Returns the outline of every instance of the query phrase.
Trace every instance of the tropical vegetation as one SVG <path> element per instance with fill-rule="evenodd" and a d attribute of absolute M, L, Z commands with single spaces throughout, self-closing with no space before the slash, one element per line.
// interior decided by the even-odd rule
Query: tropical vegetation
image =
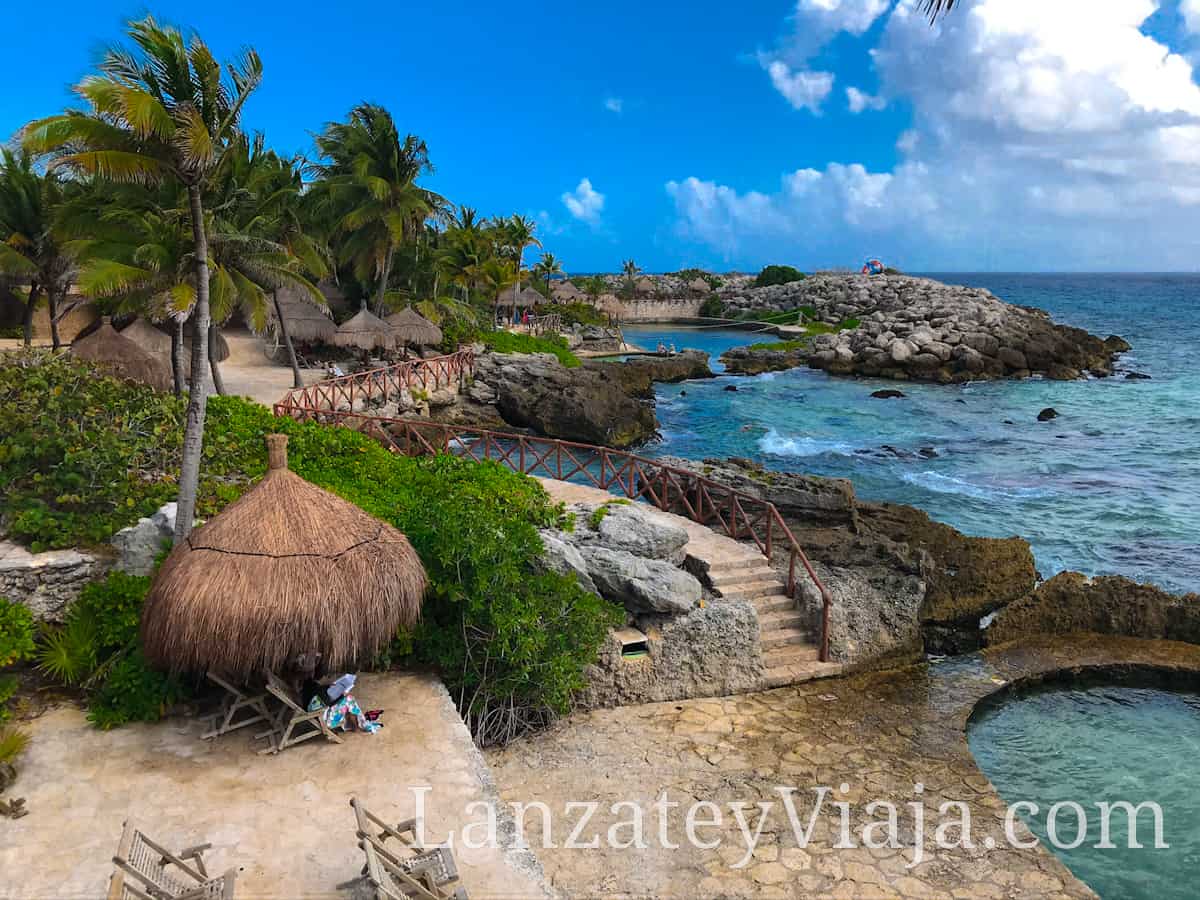
<path fill-rule="evenodd" d="M 786 284 L 804 279 L 805 275 L 794 267 L 786 265 L 768 265 L 761 270 L 754 282 L 754 287 L 761 287 Z"/>

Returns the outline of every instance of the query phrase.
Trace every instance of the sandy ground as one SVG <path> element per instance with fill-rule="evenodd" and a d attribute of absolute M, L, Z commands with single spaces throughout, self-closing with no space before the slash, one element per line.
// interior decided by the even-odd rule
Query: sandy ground
<path fill-rule="evenodd" d="M 90 727 L 80 709 L 59 707 L 27 724 L 33 738 L 8 797 L 25 797 L 30 814 L 17 820 L 0 820 L 0 896 L 6 900 L 93 898 L 104 896 L 124 819 L 134 818 L 148 835 L 171 849 L 212 841 L 206 860 L 210 873 L 239 867 L 237 898 L 307 898 L 352 896 L 335 885 L 357 878 L 363 861 L 348 800 L 354 793 L 375 813 L 394 822 L 415 814 L 417 801 L 411 787 L 429 786 L 425 801 L 429 840 L 439 840 L 474 817 L 468 803 L 479 802 L 495 809 L 495 795 L 487 769 L 442 684 L 434 678 L 414 675 L 361 675 L 355 694 L 365 708 L 383 707 L 385 727 L 377 735 L 349 734 L 339 746 L 317 738 L 273 756 L 258 756 L 250 726 L 212 741 L 201 741 L 202 719 L 177 718 L 102 732 Z M 472 898 L 527 898 L 544 896 L 540 869 L 530 852 L 494 848 L 468 849 L 458 843 L 453 850 L 465 887 Z"/>

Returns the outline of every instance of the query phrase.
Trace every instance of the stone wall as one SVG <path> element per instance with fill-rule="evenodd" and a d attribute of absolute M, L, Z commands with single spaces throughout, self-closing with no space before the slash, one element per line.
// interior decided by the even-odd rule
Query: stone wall
<path fill-rule="evenodd" d="M 705 298 L 684 298 L 680 299 L 638 299 L 623 302 L 626 311 L 621 320 L 626 323 L 661 321 L 669 321 L 677 319 L 698 317 L 700 308 Z"/>
<path fill-rule="evenodd" d="M 26 605 L 38 621 L 61 622 L 68 608 L 78 597 L 84 585 L 103 574 L 111 565 L 111 560 L 75 550 L 59 550 L 33 554 L 21 546 L 5 541 L 0 541 L 0 596 Z"/>

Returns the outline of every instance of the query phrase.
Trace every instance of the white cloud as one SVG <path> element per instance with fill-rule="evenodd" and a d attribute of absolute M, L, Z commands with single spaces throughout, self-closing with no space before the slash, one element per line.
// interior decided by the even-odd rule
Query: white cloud
<path fill-rule="evenodd" d="M 561 196 L 562 201 L 572 216 L 579 220 L 593 225 L 597 224 L 605 204 L 605 195 L 595 190 L 589 179 L 584 177 L 573 191 L 564 192 Z"/>
<path fill-rule="evenodd" d="M 604 107 L 607 111 L 620 115 L 623 111 L 623 100 L 622 98 L 610 96 L 604 99 Z"/>
<path fill-rule="evenodd" d="M 886 101 L 881 97 L 873 96 L 855 87 L 851 86 L 846 88 L 846 94 L 848 107 L 851 113 L 857 114 L 867 110 L 882 110 L 886 105 Z"/>
<path fill-rule="evenodd" d="M 808 109 L 818 115 L 822 104 L 832 90 L 834 77 L 831 73 L 802 70 L 794 71 L 783 61 L 777 59 L 763 62 L 773 85 L 795 109 Z"/>
<path fill-rule="evenodd" d="M 1195 269 L 1192 237 L 1200 225 L 1200 92 L 1189 60 L 1140 28 L 1159 6 L 1157 0 L 967 0 L 933 29 L 912 0 L 902 0 L 888 15 L 879 43 L 871 49 L 883 96 L 905 100 L 913 108 L 913 123 L 895 138 L 901 161 L 889 171 L 871 171 L 849 158 L 782 176 L 773 189 L 739 192 L 710 179 L 690 178 L 670 182 L 681 233 L 742 261 L 756 263 L 802 245 L 814 264 L 853 264 L 859 251 L 892 255 L 902 267 L 1129 268 Z M 844 12 L 843 22 L 861 27 L 836 0 L 807 0 L 798 5 L 814 15 Z M 1200 25 L 1200 0 L 1184 0 L 1182 11 Z M 848 105 L 871 109 L 869 96 L 847 90 Z"/>
<path fill-rule="evenodd" d="M 832 34 L 838 31 L 845 31 L 855 35 L 860 35 L 867 31 L 891 4 L 891 0 L 798 0 L 796 13 L 797 31 L 818 29 Z"/>
<path fill-rule="evenodd" d="M 1185 24 L 1188 30 L 1194 34 L 1200 34 L 1200 0 L 1181 0 L 1180 5 L 1180 11 L 1184 19 Z"/>

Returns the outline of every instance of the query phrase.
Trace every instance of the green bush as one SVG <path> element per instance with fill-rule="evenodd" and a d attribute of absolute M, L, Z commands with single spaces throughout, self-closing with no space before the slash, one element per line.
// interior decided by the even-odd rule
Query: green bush
<path fill-rule="evenodd" d="M 33 657 L 35 650 L 33 618 L 29 610 L 22 604 L 12 602 L 0 596 L 0 669 Z"/>
<path fill-rule="evenodd" d="M 567 304 L 561 304 L 557 303 L 544 305 L 542 311 L 544 315 L 558 314 L 565 325 L 591 325 L 604 326 L 608 324 L 608 317 L 594 306 L 587 303 L 578 302 Z"/>
<path fill-rule="evenodd" d="M 804 279 L 805 275 L 794 267 L 785 265 L 770 265 L 763 268 L 754 282 L 754 287 L 760 287 L 790 283 Z"/>
<path fill-rule="evenodd" d="M 703 317 L 716 318 L 724 317 L 725 313 L 725 305 L 722 300 L 715 294 L 706 299 L 701 305 L 699 309 L 699 316 Z"/>
<path fill-rule="evenodd" d="M 581 361 L 568 349 L 565 339 L 557 335 L 537 337 L 505 331 L 495 331 L 483 335 L 481 339 L 484 344 L 494 351 L 500 353 L 550 353 L 556 356 L 563 365 L 569 368 L 581 366 Z"/>
<path fill-rule="evenodd" d="M 700 278 L 707 282 L 710 288 L 715 291 L 722 285 L 723 279 L 719 276 L 701 269 L 695 268 L 686 268 L 670 274 L 687 282 Z"/>
<path fill-rule="evenodd" d="M 504 740 L 566 711 L 609 628 L 620 622 L 621 610 L 581 589 L 573 577 L 543 573 L 537 564 L 543 549 L 537 529 L 563 523 L 563 511 L 535 481 L 493 463 L 480 464 L 450 456 L 412 458 L 394 454 L 360 432 L 274 417 L 267 408 L 235 397 L 210 398 L 197 510 L 208 518 L 261 478 L 267 466 L 263 436 L 274 431 L 288 434 L 290 467 L 302 477 L 345 498 L 406 532 L 425 565 L 431 584 L 417 630 L 401 638 L 382 662 L 404 659 L 439 670 L 480 743 Z M 47 513 L 37 539 L 66 547 L 97 534 L 85 516 L 93 508 L 106 518 L 106 537 L 174 496 L 179 460 L 177 408 L 166 398 L 104 378 L 80 362 L 45 358 L 46 365 L 0 370 L 0 406 L 20 411 L 19 428 L 0 432 L 0 472 L 21 471 L 21 503 L 40 502 Z M 146 669 L 136 640 L 138 616 L 148 580 L 116 574 L 84 591 L 64 627 L 44 637 L 38 658 L 43 669 L 88 689 L 93 722 L 102 727 L 154 716 L 183 696 L 184 685 Z M 155 459 L 154 492 L 114 471 L 121 453 L 132 459 Z M 65 479 L 97 485 L 95 498 L 87 492 L 60 505 L 55 485 Z M 79 394 L 69 407 L 56 399 L 54 416 L 28 412 L 44 393 L 60 398 L 68 386 Z M 58 433 L 93 433 L 103 453 L 78 452 Z M 47 447 L 40 479 L 31 474 L 32 462 L 13 462 L 39 452 Z M 94 407 L 106 403 L 115 411 L 107 422 Z M 529 337 L 510 335 L 516 343 L 528 348 Z M 116 420 L 138 424 L 123 430 Z"/>

